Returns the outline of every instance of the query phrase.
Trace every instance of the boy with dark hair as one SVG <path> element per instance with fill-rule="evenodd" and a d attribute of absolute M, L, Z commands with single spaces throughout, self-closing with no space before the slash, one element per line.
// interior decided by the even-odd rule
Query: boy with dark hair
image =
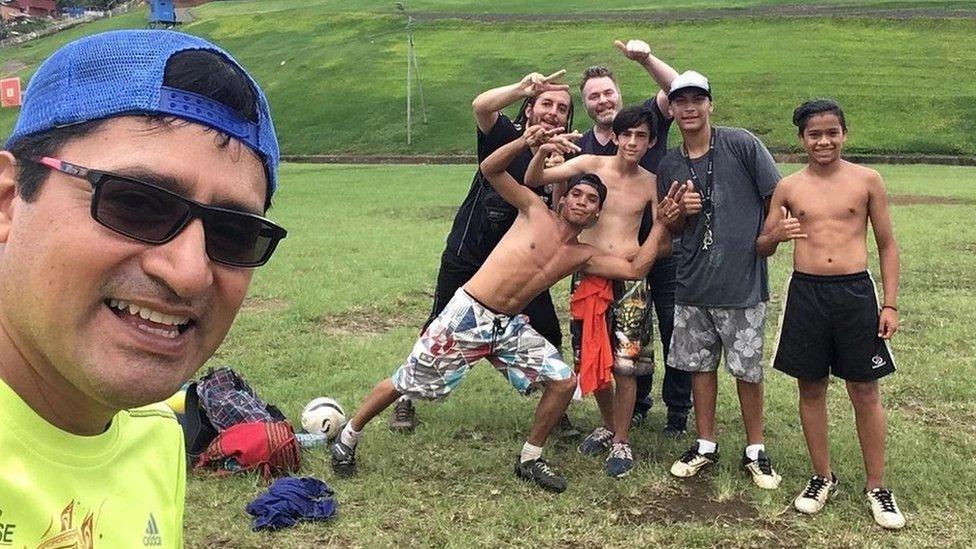
<path fill-rule="evenodd" d="M 641 353 L 650 340 L 651 325 L 646 322 L 648 307 L 645 281 L 617 282 L 596 276 L 574 276 L 571 306 L 574 320 L 571 325 L 575 361 L 583 394 L 595 393 L 604 423 L 582 441 L 578 450 L 585 455 L 598 455 L 610 449 L 605 465 L 606 474 L 615 477 L 625 476 L 632 469 L 634 461 L 629 442 L 629 432 L 636 391 L 635 377 L 653 369 L 653 353 Z M 641 104 L 621 109 L 611 123 L 618 149 L 614 156 L 583 155 L 573 158 L 561 165 L 544 169 L 545 158 L 541 149 L 530 162 L 525 178 L 526 184 L 533 186 L 554 184 L 584 173 L 596 173 L 608 187 L 607 203 L 597 224 L 581 232 L 580 239 L 605 253 L 624 258 L 631 256 L 639 248 L 638 233 L 645 209 L 654 209 L 657 195 L 654 176 L 638 164 L 653 143 L 656 128 L 653 114 Z"/>
<path fill-rule="evenodd" d="M 685 433 L 688 413 L 691 408 L 691 374 L 667 366 L 667 361 L 673 326 L 675 286 L 675 257 L 668 257 L 657 261 L 647 278 L 648 299 L 653 303 L 663 349 L 664 364 L 661 387 L 662 401 L 667 408 L 667 420 L 663 430 L 665 436 L 675 438 Z M 622 107 L 622 98 L 618 82 L 613 72 L 607 67 L 595 66 L 585 69 L 580 84 L 581 97 L 587 113 L 594 123 L 593 127 L 584 132 L 578 143 L 583 153 L 613 156 L 618 152 L 610 123 Z M 634 39 L 626 42 L 614 41 L 614 45 L 623 56 L 643 67 L 658 88 L 643 104 L 653 114 L 655 131 L 653 143 L 640 161 L 641 167 L 654 174 L 667 151 L 667 140 L 672 118 L 669 112 L 670 103 L 666 93 L 677 73 L 670 65 L 652 54 L 650 46 L 642 40 Z M 652 368 L 648 373 L 636 376 L 637 392 L 632 418 L 632 427 L 641 424 L 646 417 L 653 402 L 651 392 L 654 372 Z M 651 227 L 651 216 L 649 210 L 644 214 L 639 233 L 639 241 L 643 241 Z M 653 345 L 646 345 L 646 360 L 653 360 L 651 353 Z"/>
<path fill-rule="evenodd" d="M 485 357 L 519 392 L 526 393 L 539 386 L 545 387 L 529 434 L 515 463 L 515 475 L 552 492 L 564 492 L 567 482 L 540 457 L 548 434 L 565 410 L 576 386 L 576 376 L 561 359 L 559 350 L 535 331 L 521 312 L 527 303 L 567 275 L 579 269 L 603 276 L 627 279 L 641 279 L 659 255 L 668 251 L 671 239 L 662 223 L 629 260 L 605 254 L 592 246 L 577 241 L 580 231 L 593 224 L 607 199 L 607 189 L 598 177 L 586 173 L 572 179 L 555 212 L 534 192 L 505 171 L 515 157 L 530 148 L 540 148 L 539 155 L 571 152 L 576 148 L 563 138 L 547 142 L 559 128 L 532 127 L 517 139 L 501 147 L 481 163 L 481 171 L 501 197 L 518 209 L 517 219 L 474 276 L 461 287 L 440 314 L 427 325 L 406 361 L 391 377 L 380 382 L 366 398 L 355 416 L 347 423 L 330 450 L 334 472 L 347 476 L 356 472 L 355 451 L 363 428 L 370 420 L 404 394 L 427 399 L 444 399 L 456 388 L 477 361 Z M 668 212 L 677 215 L 676 194 L 672 194 Z"/>
<path fill-rule="evenodd" d="M 764 444 L 763 421 L 763 340 L 769 295 L 766 258 L 756 254 L 756 245 L 768 202 L 780 178 L 773 158 L 759 139 L 745 129 L 710 125 L 713 104 L 709 80 L 693 70 L 675 77 L 670 91 L 671 111 L 683 137 L 682 147 L 671 150 L 659 165 L 660 185 L 685 186 L 688 190 L 683 198 L 683 217 L 669 227 L 679 233 L 675 325 L 668 364 L 691 373 L 697 436 L 695 443 L 671 465 L 671 473 L 678 477 L 692 477 L 719 458 L 716 430 L 717 371 L 723 354 L 725 368 L 735 379 L 746 437 L 741 463 L 758 487 L 775 490 L 782 479 L 773 468 Z"/>
<path fill-rule="evenodd" d="M 793 120 L 810 161 L 804 169 L 782 180 L 773 195 L 771 209 L 756 247 L 760 256 L 772 255 L 780 242 L 794 241 L 794 273 L 791 277 L 774 367 L 798 379 L 800 418 L 815 474 L 794 501 L 795 509 L 811 515 L 820 511 L 839 483 L 830 465 L 826 397 L 830 373 L 844 380 L 855 411 L 855 419 L 866 472 L 865 496 L 875 521 L 884 528 L 899 529 L 906 523 L 891 491 L 884 487 L 885 421 L 878 380 L 896 370 L 888 341 L 898 329 L 899 254 L 889 215 L 885 186 L 878 172 L 848 162 L 840 158 L 848 132 L 842 110 L 836 102 L 822 99 L 806 102 L 795 110 Z M 878 246 L 882 278 L 883 304 L 879 310 L 874 284 L 867 270 L 867 225 L 869 220 Z"/>
<path fill-rule="evenodd" d="M 157 403 L 173 394 L 210 357 L 226 335 L 247 292 L 254 268 L 267 261 L 286 231 L 263 217 L 277 186 L 278 147 L 266 98 L 254 81 L 226 52 L 200 38 L 169 31 L 116 31 L 90 36 L 67 44 L 46 60 L 32 77 L 17 123 L 0 156 L 0 426 L 0 505 L 5 523 L 16 525 L 15 546 L 181 547 L 186 467 L 182 433 L 171 410 Z"/>

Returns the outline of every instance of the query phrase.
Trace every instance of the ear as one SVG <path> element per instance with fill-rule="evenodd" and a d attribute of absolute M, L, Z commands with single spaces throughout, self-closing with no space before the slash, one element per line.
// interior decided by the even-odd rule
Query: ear
<path fill-rule="evenodd" d="M 611 132 L 611 134 L 612 142 L 615 144 L 613 145 L 619 146 L 619 142 L 617 136 L 615 132 Z"/>
<path fill-rule="evenodd" d="M 17 180 L 17 162 L 11 153 L 4 151 L 0 151 L 0 243 L 6 243 L 8 238 L 14 215 L 14 203 L 18 195 Z"/>
<path fill-rule="evenodd" d="M 533 103 L 530 103 L 526 105 L 524 113 L 526 118 L 526 124 L 527 126 L 530 120 L 531 120 L 533 107 Z"/>

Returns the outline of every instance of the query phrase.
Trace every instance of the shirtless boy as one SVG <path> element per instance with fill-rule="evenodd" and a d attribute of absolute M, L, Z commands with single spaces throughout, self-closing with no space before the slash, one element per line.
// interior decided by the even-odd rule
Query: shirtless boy
<path fill-rule="evenodd" d="M 541 458 L 543 445 L 551 429 L 564 412 L 577 384 L 575 374 L 561 359 L 559 351 L 530 326 L 521 311 L 528 302 L 570 273 L 581 270 L 609 278 L 642 279 L 657 257 L 670 251 L 670 235 L 661 222 L 630 261 L 600 252 L 597 248 L 577 241 L 579 233 L 595 221 L 606 197 L 606 187 L 591 173 L 572 179 L 555 212 L 551 210 L 534 191 L 520 184 L 504 170 L 525 149 L 538 146 L 563 128 L 545 129 L 536 125 L 483 160 L 480 169 L 500 196 L 519 210 L 515 222 L 471 279 L 462 286 L 440 314 L 427 326 L 405 363 L 393 375 L 376 386 L 330 449 L 333 471 L 343 476 L 355 473 L 355 448 L 364 426 L 403 394 L 428 399 L 444 399 L 462 380 L 476 361 L 484 357 L 523 394 L 540 385 L 545 388 L 529 435 L 515 464 L 515 475 L 556 493 L 566 490 L 566 481 Z M 674 192 L 664 206 L 669 215 L 676 219 L 682 192 Z M 548 145 L 569 153 L 567 140 Z"/>
<path fill-rule="evenodd" d="M 653 368 L 653 357 L 647 353 L 641 356 L 642 347 L 650 341 L 651 324 L 646 321 L 648 303 L 645 281 L 616 282 L 578 275 L 573 280 L 574 354 L 584 394 L 593 391 L 604 422 L 582 441 L 578 450 L 585 455 L 598 455 L 610 448 L 605 464 L 606 473 L 614 478 L 624 476 L 633 468 L 634 461 L 629 443 L 629 432 L 636 394 L 636 376 L 650 373 Z M 638 164 L 654 141 L 655 123 L 651 111 L 642 106 L 631 106 L 620 110 L 613 120 L 612 127 L 618 148 L 614 156 L 581 155 L 555 167 L 543 169 L 547 153 L 546 146 L 541 147 L 530 163 L 524 181 L 530 186 L 553 184 L 586 173 L 597 174 L 608 188 L 607 201 L 596 226 L 582 231 L 580 240 L 608 254 L 623 258 L 631 257 L 639 249 L 638 236 L 644 210 L 649 206 L 654 209 L 656 201 L 656 177 Z M 581 303 L 584 295 L 604 303 L 599 316 L 577 318 L 576 311 L 587 309 Z M 588 382 L 594 370 L 598 370 L 593 383 Z M 609 382 L 611 369 L 616 387 Z M 607 352 L 601 353 L 592 347 L 606 348 Z M 596 323 L 608 325 L 609 330 L 604 329 Z"/>
<path fill-rule="evenodd" d="M 891 491 L 884 487 L 885 415 L 881 403 L 878 380 L 896 370 L 887 342 L 899 328 L 897 301 L 899 270 L 899 254 L 889 215 L 885 186 L 878 172 L 846 161 L 840 157 L 848 133 L 842 108 L 833 100 L 815 99 L 795 109 L 793 120 L 809 159 L 806 168 L 782 180 L 774 194 L 762 234 L 757 241 L 758 254 L 771 256 L 779 243 L 794 240 L 794 271 L 792 275 L 774 367 L 798 379 L 799 408 L 804 434 L 815 473 L 793 504 L 798 511 L 811 515 L 821 510 L 839 483 L 830 466 L 826 398 L 830 373 L 844 380 L 854 408 L 856 425 L 866 472 L 865 496 L 875 521 L 884 528 L 899 529 L 906 524 Z M 869 219 L 879 250 L 884 303 L 879 311 L 874 284 L 867 270 L 867 223 Z"/>

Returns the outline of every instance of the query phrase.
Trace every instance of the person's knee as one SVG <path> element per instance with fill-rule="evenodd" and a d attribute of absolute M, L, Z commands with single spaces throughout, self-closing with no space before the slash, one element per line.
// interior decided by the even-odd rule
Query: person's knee
<path fill-rule="evenodd" d="M 880 393 L 877 381 L 861 382 L 848 381 L 846 384 L 848 393 L 855 406 L 863 405 L 864 406 L 872 406 L 880 404 Z"/>
<path fill-rule="evenodd" d="M 800 399 L 806 401 L 821 400 L 826 397 L 828 382 L 827 377 L 820 380 L 799 380 L 798 384 Z"/>
<path fill-rule="evenodd" d="M 571 394 L 575 391 L 577 384 L 577 378 L 575 374 L 571 374 L 568 378 L 561 380 L 551 380 L 547 381 L 546 386 L 547 389 L 562 394 L 568 393 Z"/>

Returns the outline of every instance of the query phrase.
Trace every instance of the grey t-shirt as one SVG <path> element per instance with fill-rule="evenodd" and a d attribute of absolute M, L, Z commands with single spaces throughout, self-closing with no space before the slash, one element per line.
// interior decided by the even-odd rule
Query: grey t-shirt
<path fill-rule="evenodd" d="M 713 241 L 708 250 L 703 250 L 704 220 L 701 214 L 689 217 L 684 231 L 675 241 L 677 262 L 676 303 L 706 307 L 747 308 L 769 299 L 767 261 L 756 254 L 756 242 L 764 221 L 764 200 L 771 195 L 781 177 L 771 155 L 758 138 L 743 128 L 714 127 L 715 137 L 713 191 L 714 213 L 712 227 Z M 693 179 L 680 147 L 669 150 L 658 167 L 659 196 L 664 196 L 674 180 L 680 183 Z M 708 159 L 706 155 L 692 160 L 699 182 L 696 189 L 705 184 Z"/>

